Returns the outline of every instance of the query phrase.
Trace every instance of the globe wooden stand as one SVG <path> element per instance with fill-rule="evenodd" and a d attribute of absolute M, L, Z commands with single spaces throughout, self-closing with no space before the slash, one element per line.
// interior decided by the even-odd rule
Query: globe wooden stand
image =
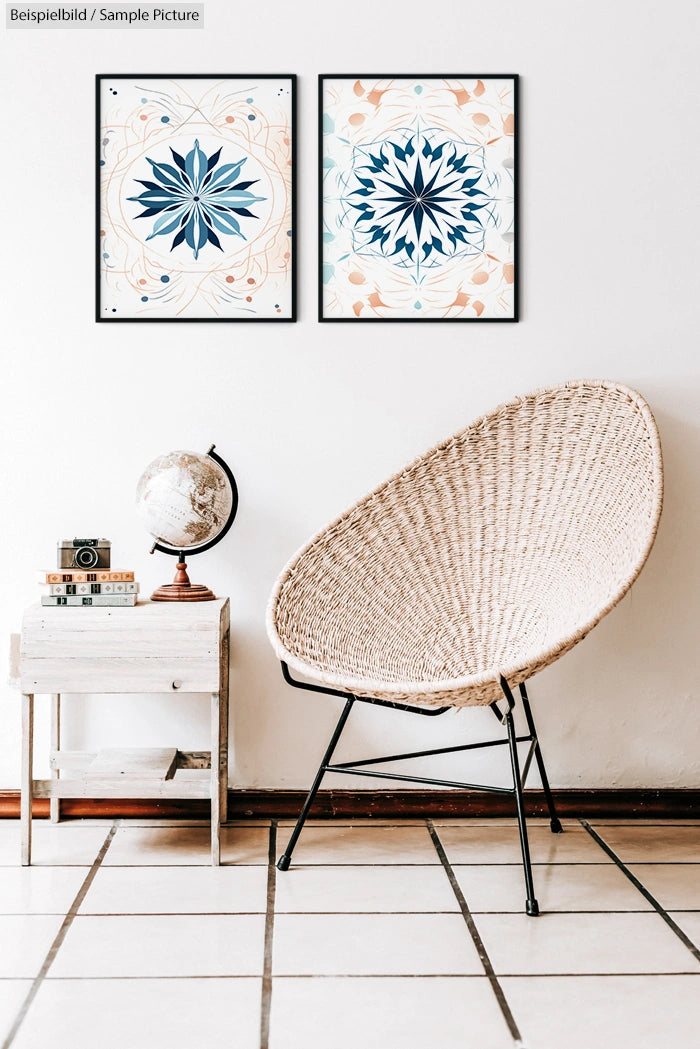
<path fill-rule="evenodd" d="M 191 584 L 187 572 L 187 566 L 185 560 L 180 560 L 177 564 L 173 583 L 162 585 L 151 594 L 151 601 L 204 601 L 215 600 L 215 595 L 207 586 L 200 584 Z"/>

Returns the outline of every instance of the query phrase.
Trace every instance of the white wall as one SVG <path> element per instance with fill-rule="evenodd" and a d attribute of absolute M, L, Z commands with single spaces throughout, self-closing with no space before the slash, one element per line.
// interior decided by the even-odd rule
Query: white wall
<path fill-rule="evenodd" d="M 531 690 L 554 784 L 561 787 L 697 787 L 700 764 L 700 706 L 697 702 L 698 530 L 697 180 L 698 8 L 691 0 L 665 5 L 639 0 L 453 2 L 439 11 L 412 0 L 358 0 L 349 6 L 271 0 L 255 5 L 206 0 L 206 29 L 198 31 L 4 31 L 2 38 L 2 371 L 2 556 L 0 636 L 19 628 L 22 607 L 37 598 L 34 569 L 53 564 L 56 539 L 80 533 L 111 536 L 115 562 L 135 568 L 146 590 L 171 577 L 172 559 L 148 555 L 149 542 L 133 510 L 133 492 L 142 468 L 156 455 L 179 446 L 204 451 L 212 441 L 232 466 L 242 492 L 239 517 L 224 543 L 192 562 L 193 576 L 232 598 L 232 783 L 243 787 L 305 786 L 337 710 L 334 701 L 293 692 L 283 684 L 263 630 L 266 596 L 283 561 L 321 524 L 424 449 L 513 394 L 574 377 L 610 377 L 640 389 L 655 410 L 665 453 L 667 497 L 657 544 L 634 591 L 574 652 L 534 680 Z M 298 324 L 95 325 L 93 319 L 93 75 L 116 72 L 295 72 L 299 74 L 299 320 Z M 521 257 L 522 321 L 515 325 L 319 325 L 316 321 L 316 73 L 355 72 L 519 72 L 522 77 Z M 206 705 L 158 698 L 69 702 L 66 742 L 72 746 L 126 743 L 206 747 Z M 408 745 L 454 740 L 456 731 L 491 725 L 480 710 L 429 721 L 363 708 L 353 715 L 354 749 L 369 752 L 393 731 Z M 0 787 L 18 786 L 19 697 L 1 686 Z M 496 775 L 499 766 L 488 756 L 484 774 Z"/>

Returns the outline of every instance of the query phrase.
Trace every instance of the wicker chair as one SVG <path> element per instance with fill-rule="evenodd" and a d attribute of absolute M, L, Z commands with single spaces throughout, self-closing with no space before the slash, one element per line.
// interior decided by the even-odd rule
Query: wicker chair
<path fill-rule="evenodd" d="M 517 398 L 487 414 L 407 467 L 318 533 L 287 565 L 273 589 L 268 610 L 268 632 L 288 683 L 345 698 L 346 704 L 278 869 L 285 869 L 324 773 L 336 772 L 476 789 L 477 785 L 405 776 L 375 768 L 381 761 L 474 749 L 482 743 L 332 765 L 332 754 L 355 701 L 365 701 L 434 716 L 454 707 L 489 705 L 505 727 L 508 735 L 485 745 L 509 744 L 514 786 L 502 790 L 513 795 L 518 818 L 529 915 L 537 914 L 521 789 L 534 755 L 548 805 L 552 831 L 560 831 L 524 682 L 572 648 L 618 603 L 641 571 L 654 540 L 662 505 L 662 462 L 658 433 L 649 407 L 637 392 L 607 381 L 576 381 Z M 529 733 L 516 737 L 513 717 L 515 687 L 520 694 Z M 521 775 L 516 743 L 531 744 Z M 293 671 L 314 683 L 295 680 Z"/>

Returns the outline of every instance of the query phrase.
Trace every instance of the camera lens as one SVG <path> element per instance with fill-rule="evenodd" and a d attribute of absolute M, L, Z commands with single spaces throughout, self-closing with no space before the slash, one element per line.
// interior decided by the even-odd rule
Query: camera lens
<path fill-rule="evenodd" d="M 76 566 L 82 568 L 87 569 L 95 567 L 98 563 L 99 557 L 97 550 L 93 547 L 79 547 L 76 551 L 74 559 Z"/>

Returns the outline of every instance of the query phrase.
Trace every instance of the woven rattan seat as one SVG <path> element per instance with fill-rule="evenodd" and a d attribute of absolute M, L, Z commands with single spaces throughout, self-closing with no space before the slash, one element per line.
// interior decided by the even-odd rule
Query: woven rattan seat
<path fill-rule="evenodd" d="M 273 593 L 268 616 L 269 635 L 279 658 L 296 670 L 334 688 L 380 699 L 430 705 L 488 704 L 501 697 L 501 675 L 514 687 L 537 673 L 576 644 L 620 600 L 641 570 L 654 540 L 663 498 L 660 443 L 650 408 L 638 393 L 612 382 L 570 382 L 509 401 L 438 446 L 377 489 L 312 539 L 285 568 Z"/>

